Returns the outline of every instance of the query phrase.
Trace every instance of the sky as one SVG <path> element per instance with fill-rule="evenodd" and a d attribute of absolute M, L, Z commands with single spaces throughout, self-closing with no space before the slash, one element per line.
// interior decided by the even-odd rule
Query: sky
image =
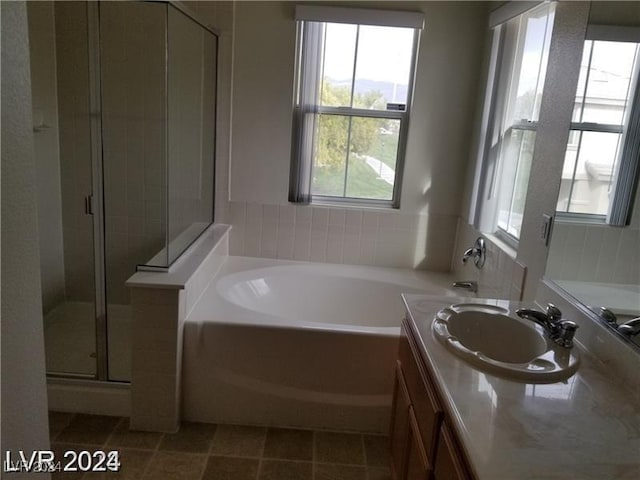
<path fill-rule="evenodd" d="M 413 36 L 413 29 L 407 28 L 379 27 L 362 25 L 360 29 L 356 78 L 383 81 L 407 85 L 410 73 Z M 353 25 L 327 23 L 324 75 L 334 79 L 341 80 L 352 79 L 357 26 Z"/>

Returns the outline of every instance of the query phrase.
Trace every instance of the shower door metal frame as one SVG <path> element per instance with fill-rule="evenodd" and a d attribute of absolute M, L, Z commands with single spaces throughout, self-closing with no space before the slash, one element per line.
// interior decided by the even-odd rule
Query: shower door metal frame
<path fill-rule="evenodd" d="M 90 116 L 92 181 L 94 254 L 95 310 L 96 372 L 96 379 L 102 381 L 109 381 L 108 362 L 108 338 L 106 288 L 106 258 L 104 199 L 104 182 L 102 132 L 102 104 L 100 42 L 100 2 L 87 2 L 87 20 L 89 67 Z"/>
<path fill-rule="evenodd" d="M 103 384 L 129 384 L 130 381 L 111 380 L 109 376 L 107 299 L 106 284 L 106 243 L 103 146 L 101 65 L 100 50 L 100 1 L 87 1 L 87 36 L 89 79 L 89 107 L 91 162 L 91 193 L 86 210 L 92 216 L 93 238 L 93 245 L 95 330 L 96 370 L 94 375 L 69 372 L 47 372 L 48 377 L 62 380 L 66 379 L 88 385 Z M 159 3 L 167 6 L 167 19 L 169 6 L 174 7 L 201 27 L 216 37 L 216 63 L 219 59 L 219 51 L 220 31 L 200 19 L 198 15 L 189 8 L 179 3 L 169 0 L 141 0 L 150 3 Z M 219 84 L 219 72 L 216 68 L 216 90 Z M 168 49 L 168 32 L 166 32 L 165 49 Z M 217 121 L 217 106 L 214 114 Z M 216 104 L 218 100 L 218 92 L 216 91 Z M 214 154 L 214 172 L 215 170 L 215 152 Z M 165 65 L 165 78 L 166 74 L 167 65 Z M 166 132 L 164 137 L 169 139 Z"/>

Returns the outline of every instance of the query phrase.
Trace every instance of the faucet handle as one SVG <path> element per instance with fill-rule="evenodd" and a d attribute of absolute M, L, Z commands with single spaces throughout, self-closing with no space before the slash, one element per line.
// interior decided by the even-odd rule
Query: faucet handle
<path fill-rule="evenodd" d="M 547 306 L 546 313 L 547 318 L 549 322 L 553 324 L 559 322 L 562 318 L 562 313 L 558 307 L 551 303 L 550 302 Z"/>
<path fill-rule="evenodd" d="M 606 323 L 611 325 L 615 327 L 617 324 L 617 318 L 615 314 L 611 311 L 605 307 L 600 307 L 599 311 L 599 315 Z"/>
<path fill-rule="evenodd" d="M 573 347 L 573 340 L 576 330 L 580 327 L 575 322 L 568 320 L 562 320 L 559 325 L 559 331 L 555 340 L 558 344 L 564 347 L 569 348 Z"/>

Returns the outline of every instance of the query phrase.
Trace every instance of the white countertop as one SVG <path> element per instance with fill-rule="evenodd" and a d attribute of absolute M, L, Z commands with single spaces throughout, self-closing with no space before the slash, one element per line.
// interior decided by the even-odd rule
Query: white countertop
<path fill-rule="evenodd" d="M 632 400 L 628 387 L 602 364 L 580 348 L 581 362 L 577 373 L 565 382 L 549 384 L 526 384 L 503 379 L 475 369 L 448 351 L 432 335 L 431 324 L 436 312 L 452 303 L 452 299 L 407 294 L 403 296 L 409 319 L 422 351 L 424 361 L 430 365 L 449 412 L 470 464 L 479 480 L 570 479 L 640 479 L 640 405 Z M 456 302 L 484 302 L 495 305 L 498 301 L 456 298 Z M 518 302 L 506 302 L 513 311 L 523 305 Z"/>

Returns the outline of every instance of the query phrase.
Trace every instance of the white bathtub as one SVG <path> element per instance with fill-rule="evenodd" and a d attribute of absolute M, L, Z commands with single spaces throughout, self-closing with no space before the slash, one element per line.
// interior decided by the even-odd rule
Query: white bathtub
<path fill-rule="evenodd" d="M 384 268 L 303 263 L 229 256 L 186 320 L 184 334 L 183 377 L 183 415 L 187 420 L 221 423 L 263 424 L 376 432 L 385 432 L 388 426 L 399 326 L 404 313 L 400 293 L 422 293 L 436 295 L 454 295 L 447 287 L 452 280 L 449 275 Z"/>

